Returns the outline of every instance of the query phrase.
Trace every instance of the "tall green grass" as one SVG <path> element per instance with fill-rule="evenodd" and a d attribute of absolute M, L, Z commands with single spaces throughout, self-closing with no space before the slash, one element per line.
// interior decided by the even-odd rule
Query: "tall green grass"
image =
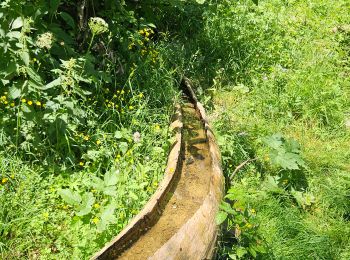
<path fill-rule="evenodd" d="M 245 2 L 229 3 L 220 10 L 220 16 L 211 15 L 208 19 L 209 32 L 215 37 L 210 38 L 226 58 L 221 74 L 219 88 L 214 96 L 214 109 L 211 115 L 215 123 L 219 138 L 224 140 L 221 144 L 223 154 L 225 175 L 230 175 L 239 164 L 248 159 L 257 159 L 249 163 L 238 172 L 230 186 L 245 195 L 246 206 L 256 210 L 259 224 L 258 232 L 264 239 L 268 248 L 267 253 L 259 255 L 263 259 L 349 259 L 349 159 L 350 132 L 345 123 L 348 118 L 349 108 L 349 56 L 348 47 L 349 31 L 343 29 L 349 24 L 349 3 L 345 1 L 316 1 L 259 1 L 259 7 L 248 6 Z M 301 143 L 303 158 L 306 162 L 306 167 L 302 171 L 307 185 L 299 191 L 313 199 L 309 206 L 301 206 L 288 185 L 277 193 L 271 185 L 269 176 L 279 176 L 281 169 L 276 167 L 271 163 L 267 147 L 264 143 L 264 137 L 276 133 L 280 133 Z M 234 247 L 240 240 L 236 238 L 236 242 L 222 241 L 222 251 L 217 258 L 228 258 L 226 247 Z"/>

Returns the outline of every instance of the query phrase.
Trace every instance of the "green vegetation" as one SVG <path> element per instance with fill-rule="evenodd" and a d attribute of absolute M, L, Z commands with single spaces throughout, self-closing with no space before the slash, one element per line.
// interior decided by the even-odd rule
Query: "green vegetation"
<path fill-rule="evenodd" d="M 166 166 L 166 157 L 171 136 L 168 129 L 174 102 L 177 98 L 171 71 L 162 60 L 162 55 L 154 42 L 155 32 L 152 24 L 147 24 L 136 18 L 122 3 L 106 0 L 104 8 L 97 0 L 84 10 L 95 14 L 91 17 L 78 15 L 74 1 L 21 1 L 13 0 L 0 3 L 0 68 L 0 161 L 0 259 L 45 259 L 52 258 L 77 259 L 88 258 L 119 232 L 142 207 L 156 189 Z"/>
<path fill-rule="evenodd" d="M 244 26 L 240 26 L 238 35 L 251 38 L 245 41 L 249 46 L 243 49 L 252 54 L 254 61 L 243 66 L 246 71 L 245 77 L 234 81 L 227 80 L 215 94 L 214 99 L 215 108 L 212 113 L 222 149 L 225 174 L 231 180 L 226 202 L 222 206 L 218 221 L 228 220 L 221 245 L 221 259 L 229 256 L 233 258 L 292 259 L 346 259 L 350 258 L 349 237 L 350 233 L 349 222 L 350 154 L 348 148 L 350 144 L 349 108 L 349 38 L 350 5 L 348 1 L 329 2 L 330 1 L 261 1 L 258 8 L 252 11 L 243 4 L 233 5 L 233 10 L 238 15 L 234 18 L 226 14 L 227 24 L 218 21 L 223 27 L 221 33 L 225 34 L 236 20 L 244 20 Z M 226 79 L 226 67 L 221 74 Z"/>
<path fill-rule="evenodd" d="M 121 230 L 142 207 L 156 189 L 164 170 L 171 137 L 168 127 L 174 104 L 179 99 L 178 82 L 184 74 L 196 83 L 198 95 L 209 111 L 222 153 L 227 195 L 217 219 L 223 225 L 217 258 L 349 259 L 350 179 L 350 131 L 349 50 L 350 38 L 350 1 L 303 0 L 237 1 L 220 0 L 124 1 L 16 0 L 6 0 L 0 4 L 0 259 L 87 259 Z"/>

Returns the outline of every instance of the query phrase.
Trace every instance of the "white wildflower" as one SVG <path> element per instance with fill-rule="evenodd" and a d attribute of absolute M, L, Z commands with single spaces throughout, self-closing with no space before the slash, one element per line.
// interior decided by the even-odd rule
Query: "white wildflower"
<path fill-rule="evenodd" d="M 51 49 L 53 41 L 53 34 L 51 32 L 47 32 L 42 34 L 37 37 L 36 44 L 39 48 L 43 49 L 44 48 L 49 49 L 47 50 Z"/>
<path fill-rule="evenodd" d="M 108 26 L 107 22 L 103 19 L 99 17 L 92 17 L 91 19 L 90 17 L 88 24 L 93 35 L 96 35 L 101 34 L 107 31 L 108 31 Z"/>
<path fill-rule="evenodd" d="M 139 143 L 141 140 L 141 136 L 139 132 L 135 132 L 133 135 L 133 139 L 135 143 Z"/>

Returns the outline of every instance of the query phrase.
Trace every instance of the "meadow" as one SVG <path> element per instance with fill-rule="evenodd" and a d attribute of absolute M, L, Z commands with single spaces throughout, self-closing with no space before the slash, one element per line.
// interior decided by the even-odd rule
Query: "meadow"
<path fill-rule="evenodd" d="M 216 259 L 350 259 L 350 163 L 350 76 L 350 1 L 303 0 L 237 1 L 218 0 L 124 1 L 79 1 L 82 13 L 71 0 L 7 0 L 0 2 L 0 259 L 87 259 L 119 232 L 140 210 L 157 188 L 164 172 L 169 146 L 173 137 L 168 128 L 175 105 L 180 99 L 179 84 L 183 76 L 191 77 L 196 86 L 196 92 L 208 111 L 221 151 L 227 194 L 217 217 L 221 230 Z"/>

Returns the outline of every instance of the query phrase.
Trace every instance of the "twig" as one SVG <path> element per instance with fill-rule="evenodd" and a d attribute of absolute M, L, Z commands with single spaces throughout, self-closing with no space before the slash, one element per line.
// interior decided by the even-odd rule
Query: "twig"
<path fill-rule="evenodd" d="M 257 160 L 257 158 L 253 158 L 255 159 L 248 159 L 237 166 L 233 172 L 230 176 L 229 178 L 231 182 L 233 178 L 237 172 L 247 164 L 253 161 Z"/>

